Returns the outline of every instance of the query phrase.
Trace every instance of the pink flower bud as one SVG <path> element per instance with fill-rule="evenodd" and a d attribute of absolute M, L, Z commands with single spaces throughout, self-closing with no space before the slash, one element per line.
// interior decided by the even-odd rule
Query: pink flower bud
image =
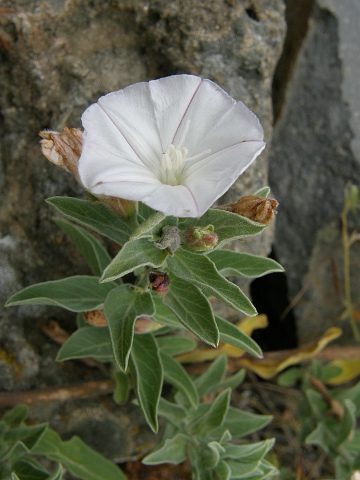
<path fill-rule="evenodd" d="M 157 271 L 152 271 L 149 275 L 149 289 L 154 291 L 157 295 L 162 296 L 168 293 L 169 290 L 170 278 L 168 274 L 163 272 Z"/>

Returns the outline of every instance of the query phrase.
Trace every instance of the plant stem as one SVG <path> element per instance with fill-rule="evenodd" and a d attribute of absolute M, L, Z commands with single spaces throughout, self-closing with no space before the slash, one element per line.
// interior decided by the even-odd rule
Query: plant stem
<path fill-rule="evenodd" d="M 345 204 L 342 213 L 341 217 L 342 225 L 342 236 L 344 264 L 344 294 L 345 298 L 344 300 L 346 311 L 346 313 L 349 318 L 354 337 L 357 343 L 360 343 L 360 334 L 358 326 L 357 321 L 353 313 L 353 308 L 351 296 L 350 268 L 350 245 L 348 232 L 347 215 L 349 211 L 349 200 L 345 195 Z"/>

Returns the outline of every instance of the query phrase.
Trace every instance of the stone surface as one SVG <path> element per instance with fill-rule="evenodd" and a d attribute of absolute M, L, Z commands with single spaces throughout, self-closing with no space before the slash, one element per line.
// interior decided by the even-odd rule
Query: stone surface
<path fill-rule="evenodd" d="M 357 14 L 359 7 L 357 0 L 339 3 L 322 0 L 315 3 L 309 29 L 296 65 L 296 71 L 288 89 L 287 98 L 282 115 L 275 128 L 270 159 L 270 184 L 280 205 L 277 220 L 275 247 L 280 262 L 286 269 L 292 298 L 300 291 L 305 282 L 304 277 L 309 270 L 309 263 L 315 247 L 318 232 L 335 221 L 339 221 L 342 208 L 344 187 L 350 181 L 356 184 L 360 183 L 360 160 L 356 142 L 360 131 L 356 129 L 359 113 L 359 93 L 356 74 L 359 62 L 358 56 L 350 54 L 352 48 L 357 48 L 353 37 L 359 38 Z M 309 315 L 306 324 L 299 310 L 298 325 L 303 332 L 313 328 L 315 321 Z M 336 317 L 335 311 L 331 317 Z"/>
<path fill-rule="evenodd" d="M 210 78 L 257 113 L 264 126 L 266 141 L 270 141 L 272 132 L 271 87 L 273 72 L 281 50 L 285 29 L 283 0 L 181 0 L 175 1 L 75 0 L 21 1 L 3 0 L 0 20 L 2 28 L 0 47 L 1 119 L 0 186 L 1 272 L 7 288 L 1 291 L 1 306 L 10 294 L 27 285 L 89 271 L 75 249 L 51 221 L 53 213 L 43 199 L 56 195 L 80 196 L 84 193 L 69 175 L 49 163 L 41 156 L 37 132 L 46 128 L 60 130 L 63 126 L 80 127 L 81 112 L 100 96 L 133 83 L 176 73 L 190 73 Z M 95 374 L 75 363 L 60 365 L 54 362 L 57 347 L 42 334 L 40 326 L 51 318 L 70 330 L 74 328 L 74 316 L 57 309 L 22 307 L 1 311 L 2 347 L 6 382 L 0 389 L 23 389 L 70 383 L 78 378 L 87 379 Z M 224 202 L 253 192 L 267 183 L 267 166 L 265 153 L 238 182 Z M 17 379 L 8 360 L 12 354 L 21 363 L 20 350 L 25 348 L 34 365 L 21 380 Z M 269 234 L 258 238 L 256 242 L 249 242 L 245 248 L 266 255 L 270 248 L 271 233 L 269 228 Z M 83 409 L 92 415 L 93 404 L 83 401 Z M 5 343 L 10 333 L 19 343 Z"/>

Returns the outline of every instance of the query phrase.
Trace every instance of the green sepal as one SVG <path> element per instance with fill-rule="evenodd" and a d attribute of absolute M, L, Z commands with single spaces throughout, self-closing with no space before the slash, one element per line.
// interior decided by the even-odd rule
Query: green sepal
<path fill-rule="evenodd" d="M 54 197 L 46 200 L 48 203 L 67 218 L 91 229 L 111 239 L 122 246 L 128 239 L 131 232 L 130 227 L 127 223 L 118 216 L 111 212 L 109 209 L 99 202 L 92 202 L 75 198 L 65 197 Z"/>
<path fill-rule="evenodd" d="M 225 210 L 209 209 L 201 218 L 188 218 L 184 221 L 180 221 L 179 226 L 181 230 L 185 231 L 189 228 L 196 227 L 205 227 L 210 224 L 214 226 L 214 230 L 218 237 L 219 242 L 216 248 L 219 248 L 229 241 L 250 236 L 259 234 L 267 226 L 255 222 L 246 218 Z"/>
<path fill-rule="evenodd" d="M 134 336 L 133 347 L 131 351 L 129 364 L 134 388 L 139 404 L 150 427 L 156 433 L 158 430 L 158 420 L 157 415 L 158 407 L 163 381 L 163 370 L 158 347 L 156 342 L 152 334 L 148 333 L 147 334 L 137 335 Z"/>
<path fill-rule="evenodd" d="M 142 316 L 152 317 L 155 311 L 152 298 L 149 292 L 145 292 L 130 285 L 124 284 L 112 290 L 106 298 L 104 306 L 104 311 L 107 321 L 116 362 L 122 371 L 126 371 L 134 335 L 134 327 L 136 319 Z"/>

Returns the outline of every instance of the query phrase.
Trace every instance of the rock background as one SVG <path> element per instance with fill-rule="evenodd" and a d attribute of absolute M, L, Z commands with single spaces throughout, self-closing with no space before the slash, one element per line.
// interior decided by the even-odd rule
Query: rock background
<path fill-rule="evenodd" d="M 270 159 L 270 183 L 280 206 L 276 229 L 275 249 L 279 260 L 286 269 L 290 294 L 293 298 L 304 288 L 304 294 L 295 308 L 300 343 L 311 340 L 322 333 L 331 325 L 337 324 L 345 329 L 344 342 L 352 339 L 347 323 L 341 324 L 337 320 L 342 311 L 343 265 L 340 239 L 340 217 L 344 200 L 344 187 L 350 182 L 360 185 L 360 96 L 358 86 L 360 62 L 357 52 L 360 39 L 358 24 L 360 5 L 357 0 L 338 2 L 331 0 L 319 0 L 314 3 L 308 22 L 308 30 L 296 61 L 292 67 L 293 74 L 277 111 L 280 117 L 275 127 Z M 358 308 L 360 303 L 359 281 L 356 277 L 358 258 L 353 248 L 352 259 L 354 299 Z M 352 216 L 351 228 L 359 227 L 360 217 Z M 297 33 L 296 28 L 289 30 L 287 44 L 295 43 L 291 32 Z M 297 3 L 291 0 L 288 5 Z"/>
<path fill-rule="evenodd" d="M 80 116 L 84 109 L 104 94 L 136 82 L 178 73 L 189 73 L 211 78 L 236 98 L 240 99 L 256 112 L 264 125 L 266 140 L 270 144 L 272 132 L 272 78 L 282 47 L 285 34 L 284 3 L 280 0 L 202 0 L 152 1 L 96 0 L 89 2 L 84 0 L 10 1 L 4 0 L 0 10 L 1 99 L 0 208 L 0 287 L 1 305 L 11 294 L 28 285 L 88 271 L 83 261 L 51 220 L 53 213 L 43 200 L 54 195 L 81 196 L 83 192 L 71 177 L 45 160 L 40 153 L 38 132 L 43 129 L 60 130 L 63 126 L 80 127 Z M 29 307 L 5 309 L 1 306 L 0 358 L 0 391 L 14 391 L 68 385 L 77 381 L 100 378 L 102 373 L 78 362 L 65 362 L 62 366 L 54 361 L 58 347 L 42 333 L 41 327 L 53 318 L 68 330 L 74 329 L 74 316 L 55 308 Z M 81 406 L 62 402 L 31 408 L 34 420 L 46 419 L 66 437 L 81 432 L 86 441 L 97 448 L 102 447 L 118 461 L 134 455 L 133 445 L 148 443 L 147 437 L 139 438 L 134 429 L 126 429 L 121 436 L 103 427 L 116 410 L 107 396 L 99 402 L 81 401 Z M 265 153 L 238 182 L 226 197 L 230 202 L 267 184 L 267 162 Z M 272 234 L 270 229 L 256 242 L 244 242 L 241 247 L 265 255 L 271 250 Z M 72 409 L 83 413 L 75 423 Z M 107 432 L 107 444 L 99 432 Z M 141 423 L 139 431 L 146 431 Z"/>

